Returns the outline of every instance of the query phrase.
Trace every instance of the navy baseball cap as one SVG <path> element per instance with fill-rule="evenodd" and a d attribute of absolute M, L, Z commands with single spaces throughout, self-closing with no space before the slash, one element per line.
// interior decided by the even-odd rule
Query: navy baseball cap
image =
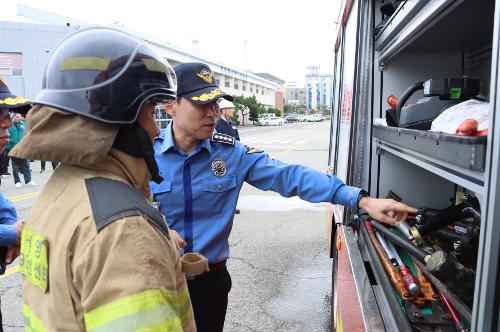
<path fill-rule="evenodd" d="M 181 64 L 175 67 L 174 70 L 177 77 L 177 96 L 185 98 L 191 102 L 197 104 L 207 104 L 222 98 L 231 101 L 234 99 L 232 96 L 222 91 L 216 83 L 213 73 L 209 66 L 203 63 L 190 62 Z"/>
<path fill-rule="evenodd" d="M 16 96 L 12 94 L 7 86 L 6 80 L 2 77 L 0 77 L 0 108 L 4 108 L 8 109 L 13 112 L 19 113 L 25 115 L 31 108 L 31 102 L 22 97 Z"/>

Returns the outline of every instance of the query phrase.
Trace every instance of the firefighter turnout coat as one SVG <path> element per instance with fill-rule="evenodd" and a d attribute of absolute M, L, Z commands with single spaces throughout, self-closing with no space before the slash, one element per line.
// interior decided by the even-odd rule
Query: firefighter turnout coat
<path fill-rule="evenodd" d="M 23 303 L 25 331 L 196 331 L 191 304 L 176 245 L 161 214 L 147 202 L 149 175 L 145 161 L 141 158 L 136 158 L 112 148 L 105 157 L 89 165 L 62 165 L 55 172 L 40 195 L 23 230 L 20 261 L 20 269 L 23 276 Z"/>

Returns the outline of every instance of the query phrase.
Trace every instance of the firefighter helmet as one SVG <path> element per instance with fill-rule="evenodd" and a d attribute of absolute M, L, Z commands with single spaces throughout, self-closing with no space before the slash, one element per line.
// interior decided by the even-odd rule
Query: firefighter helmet
<path fill-rule="evenodd" d="M 103 122 L 115 124 L 129 124 L 135 122 L 140 108 L 145 101 L 164 102 L 175 100 L 177 87 L 175 74 L 170 65 L 150 46 L 146 42 L 123 31 L 105 27 L 91 27 L 79 31 L 69 36 L 58 45 L 48 62 L 44 76 L 42 89 L 35 99 L 33 103 L 46 105 L 94 119 Z"/>

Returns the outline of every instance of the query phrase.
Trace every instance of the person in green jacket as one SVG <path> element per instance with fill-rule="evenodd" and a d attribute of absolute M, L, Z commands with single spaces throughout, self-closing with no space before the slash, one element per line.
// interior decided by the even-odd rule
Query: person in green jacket
<path fill-rule="evenodd" d="M 22 173 L 26 184 L 30 186 L 37 186 L 37 183 L 31 179 L 31 172 L 29 164 L 29 160 L 19 160 L 13 159 L 12 162 L 13 174 L 15 185 L 17 189 L 21 188 L 21 181 L 19 177 L 19 170 Z M 25 121 L 21 114 L 15 114 L 13 117 L 13 124 L 10 129 L 9 127 L 10 141 L 6 148 L 10 150 L 23 138 L 25 130 Z"/>

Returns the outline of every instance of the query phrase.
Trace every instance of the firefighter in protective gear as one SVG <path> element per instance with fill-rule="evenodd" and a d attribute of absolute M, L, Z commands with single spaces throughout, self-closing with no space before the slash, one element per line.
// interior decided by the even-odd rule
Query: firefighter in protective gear
<path fill-rule="evenodd" d="M 196 331 L 191 304 L 177 248 L 164 218 L 146 199 L 149 195 L 149 180 L 162 181 L 153 154 L 152 141 L 159 132 L 155 119 L 155 104 L 174 102 L 176 94 L 175 75 L 169 65 L 146 43 L 121 31 L 107 28 L 95 27 L 82 30 L 68 37 L 54 51 L 45 71 L 43 89 L 34 100 L 34 107 L 27 116 L 27 134 L 11 153 L 15 158 L 61 161 L 61 165 L 55 172 L 40 195 L 23 230 L 20 261 L 20 270 L 23 276 L 23 306 L 25 329 L 31 331 Z"/>

